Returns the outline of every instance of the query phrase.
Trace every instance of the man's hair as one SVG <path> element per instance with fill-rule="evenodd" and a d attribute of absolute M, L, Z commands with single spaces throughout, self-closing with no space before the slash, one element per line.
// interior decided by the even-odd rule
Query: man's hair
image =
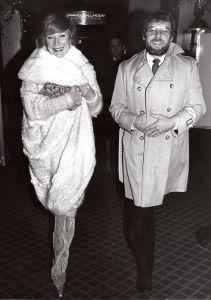
<path fill-rule="evenodd" d="M 110 45 L 110 42 L 115 39 L 119 40 L 122 44 L 123 45 L 127 44 L 126 43 L 125 40 L 122 35 L 118 34 L 120 35 L 116 34 L 114 34 L 110 36 L 108 41 Z"/>
<path fill-rule="evenodd" d="M 174 35 L 175 29 L 176 26 L 175 21 L 171 13 L 167 11 L 158 10 L 153 12 L 146 17 L 143 28 L 143 35 L 144 37 L 148 29 L 148 25 L 152 22 L 169 22 L 171 26 L 171 35 Z"/>
<path fill-rule="evenodd" d="M 51 34 L 57 33 L 59 32 L 63 32 L 69 29 L 71 42 L 74 45 L 76 45 L 77 41 L 77 29 L 75 24 L 67 17 L 63 14 L 59 13 L 54 13 L 46 16 L 43 20 L 41 26 L 41 36 L 43 40 L 45 39 L 46 35 Z"/>

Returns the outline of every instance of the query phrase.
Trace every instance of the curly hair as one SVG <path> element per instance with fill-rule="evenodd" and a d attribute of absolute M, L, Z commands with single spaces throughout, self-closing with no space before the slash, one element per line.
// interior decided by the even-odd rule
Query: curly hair
<path fill-rule="evenodd" d="M 67 17 L 63 14 L 59 13 L 54 13 L 46 16 L 43 20 L 41 26 L 41 38 L 43 41 L 44 42 L 46 35 L 51 34 L 53 34 L 59 32 L 63 32 L 69 29 L 71 42 L 74 45 L 76 45 L 78 40 L 77 31 L 76 25 Z"/>
<path fill-rule="evenodd" d="M 159 10 L 153 12 L 147 16 L 144 22 L 143 31 L 143 36 L 145 36 L 148 29 L 149 24 L 152 22 L 169 22 L 171 26 L 171 35 L 173 35 L 175 31 L 176 26 L 175 21 L 171 13 L 167 11 Z"/>

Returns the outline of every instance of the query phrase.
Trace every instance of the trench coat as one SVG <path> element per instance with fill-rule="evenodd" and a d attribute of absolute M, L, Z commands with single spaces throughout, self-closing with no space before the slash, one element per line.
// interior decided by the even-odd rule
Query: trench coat
<path fill-rule="evenodd" d="M 198 73 L 196 61 L 190 57 L 182 55 L 183 50 L 176 44 L 171 43 L 168 51 L 163 62 L 154 76 L 146 59 L 146 49 L 131 58 L 121 63 L 118 70 L 113 93 L 110 109 L 113 119 L 120 125 L 119 140 L 119 179 L 124 183 L 125 195 L 128 199 L 133 199 L 136 206 L 147 207 L 156 206 L 162 204 L 164 195 L 171 192 L 185 192 L 187 188 L 189 165 L 189 128 L 193 126 L 205 112 L 206 108 L 203 96 L 201 84 Z M 150 115 L 151 112 L 173 118 L 177 127 L 177 131 L 171 130 L 156 137 L 149 137 L 139 130 L 131 130 L 133 121 L 136 116 L 144 112 L 146 115 L 146 127 L 157 120 Z"/>

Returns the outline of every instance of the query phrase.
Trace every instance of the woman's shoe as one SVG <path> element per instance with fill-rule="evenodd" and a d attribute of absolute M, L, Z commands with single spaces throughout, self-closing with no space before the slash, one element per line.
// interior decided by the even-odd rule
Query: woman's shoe
<path fill-rule="evenodd" d="M 63 291 L 64 285 L 63 285 L 59 287 L 56 287 L 59 297 L 60 298 L 64 297 L 63 296 Z"/>
<path fill-rule="evenodd" d="M 59 296 L 59 298 L 62 298 L 63 296 L 63 291 L 66 279 L 66 274 L 65 272 L 61 274 L 57 274 L 59 273 L 57 272 L 56 271 L 55 267 L 54 262 L 53 260 L 53 265 L 51 269 L 51 277 L 53 281 L 54 286 L 55 286 Z"/>

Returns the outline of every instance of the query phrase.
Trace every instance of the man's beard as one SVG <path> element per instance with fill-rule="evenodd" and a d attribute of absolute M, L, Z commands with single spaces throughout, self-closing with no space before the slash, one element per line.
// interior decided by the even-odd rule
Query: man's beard
<path fill-rule="evenodd" d="M 168 50 L 169 49 L 170 41 L 166 44 L 164 45 L 160 48 L 153 48 L 147 41 L 146 39 L 145 41 L 145 47 L 147 52 L 151 55 L 157 56 L 161 56 L 165 54 Z"/>

